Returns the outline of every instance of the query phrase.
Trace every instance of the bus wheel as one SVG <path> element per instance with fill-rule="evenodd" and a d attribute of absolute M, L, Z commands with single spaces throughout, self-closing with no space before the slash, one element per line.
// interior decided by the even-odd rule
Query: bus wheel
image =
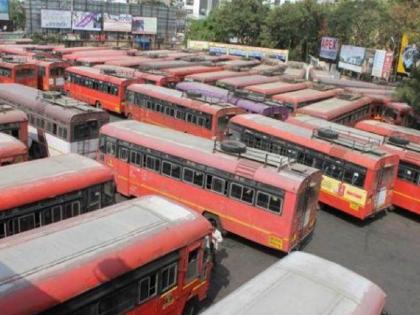
<path fill-rule="evenodd" d="M 95 107 L 99 109 L 101 108 L 101 103 L 98 101 L 95 102 Z"/>
<path fill-rule="evenodd" d="M 218 216 L 208 212 L 204 212 L 203 215 L 212 225 L 215 228 L 221 232 L 222 236 L 226 236 L 227 232 L 223 229 L 222 225 Z"/>
<path fill-rule="evenodd" d="M 182 313 L 182 315 L 194 315 L 197 313 L 198 309 L 198 304 L 196 298 L 192 298 L 194 299 L 189 300 L 186 304 Z"/>

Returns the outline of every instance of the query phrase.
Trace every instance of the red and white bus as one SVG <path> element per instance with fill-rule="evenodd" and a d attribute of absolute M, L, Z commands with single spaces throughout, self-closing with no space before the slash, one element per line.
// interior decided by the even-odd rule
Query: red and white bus
<path fill-rule="evenodd" d="M 173 76 L 161 71 L 154 71 L 150 73 L 148 72 L 141 72 L 132 68 L 120 66 L 116 66 L 108 64 L 101 65 L 97 65 L 93 67 L 99 69 L 111 75 L 113 74 L 117 76 L 124 77 L 124 76 L 128 77 L 137 78 L 143 79 L 144 83 L 152 84 L 160 86 L 164 86 L 171 87 L 175 86 L 179 81 L 178 79 Z"/>
<path fill-rule="evenodd" d="M 37 88 L 38 84 L 37 65 L 24 61 L 16 59 L 10 58 L 4 58 L 0 60 L 0 83 L 18 83 L 36 88 Z"/>
<path fill-rule="evenodd" d="M 29 119 L 28 131 L 24 135 L 27 139 L 29 130 L 29 142 L 27 141 L 31 156 L 35 158 L 62 154 L 67 153 L 76 153 L 95 158 L 98 145 L 99 128 L 104 124 L 109 122 L 109 114 L 102 110 L 94 108 L 86 104 L 69 97 L 66 97 L 57 92 L 42 92 L 37 89 L 17 84 L 0 84 L 0 99 L 4 100 L 16 108 L 25 112 Z"/>
<path fill-rule="evenodd" d="M 285 122 L 272 119 L 264 116 L 252 114 L 234 116 L 229 123 L 229 134 L 231 138 L 243 142 L 250 147 L 288 156 L 303 164 L 313 167 L 323 171 L 323 180 L 321 185 L 320 202 L 362 220 L 374 215 L 380 211 L 389 208 L 392 204 L 392 193 L 399 160 L 397 155 L 387 153 L 379 147 L 379 143 L 361 143 L 325 128 L 320 127 L 313 131 L 306 127 L 301 126 L 290 118 Z"/>
<path fill-rule="evenodd" d="M 358 122 L 355 126 L 355 128 L 376 134 L 386 137 L 397 137 L 408 140 L 410 142 L 415 143 L 420 145 L 420 131 L 415 129 L 394 125 L 389 123 L 383 122 L 376 120 L 365 120 Z"/>
<path fill-rule="evenodd" d="M 15 108 L 8 104 L 2 103 L 4 104 L 0 104 L 0 132 L 8 134 L 20 140 L 23 144 L 28 145 L 28 118 L 24 111 L 19 110 Z"/>
<path fill-rule="evenodd" d="M 128 117 L 140 121 L 162 126 L 198 136 L 209 138 L 213 138 L 222 139 L 226 130 L 227 124 L 230 118 L 239 114 L 245 113 L 245 110 L 227 103 L 207 103 L 185 97 L 183 92 L 162 87 L 146 84 L 133 84 L 128 87 L 127 92 L 126 109 Z"/>
<path fill-rule="evenodd" d="M 369 280 L 340 265 L 319 257 L 302 252 L 294 252 L 280 260 L 244 284 L 202 313 L 202 315 L 271 315 L 275 314 L 292 315 L 300 314 L 309 315 L 325 315 L 329 314 L 350 315 L 385 315 L 384 308 L 386 299 L 386 295 L 382 289 Z"/>
<path fill-rule="evenodd" d="M 280 81 L 269 83 L 248 86 L 244 89 L 253 94 L 260 95 L 268 98 L 272 96 L 277 94 L 300 90 L 309 88 L 313 85 L 309 82 L 295 83 L 291 83 Z"/>
<path fill-rule="evenodd" d="M 107 206 L 115 202 L 113 176 L 111 170 L 94 160 L 75 154 L 68 154 L 59 156 L 6 166 L 0 168 L 0 238 L 8 237 L 15 234 L 59 221 Z"/>
<path fill-rule="evenodd" d="M 249 73 L 244 71 L 242 72 L 236 71 L 222 70 L 224 71 L 207 72 L 203 73 L 199 73 L 188 75 L 185 77 L 185 81 L 191 81 L 205 83 L 209 84 L 213 84 L 217 81 L 220 80 L 227 78 L 236 77 L 246 76 L 250 74 Z"/>
<path fill-rule="evenodd" d="M 0 242 L 0 250 L 2 254 L 2 272 L 0 276 L 0 282 L 4 284 L 0 293 L 0 309 L 8 315 L 27 314 L 96 314 L 100 315 L 120 314 L 179 315 L 196 313 L 200 302 L 206 298 L 209 286 L 212 264 L 209 245 L 212 227 L 204 218 L 189 209 L 158 196 L 149 196 L 124 202 L 102 210 L 83 215 L 26 233 L 20 237 L 11 237 Z M 25 259 L 20 255 L 25 252 Z"/>
<path fill-rule="evenodd" d="M 4 133 L 0 132 L 0 166 L 8 165 L 17 163 L 25 161 L 28 159 L 28 150 L 26 145 L 19 140 L 12 136 Z"/>
<path fill-rule="evenodd" d="M 37 64 L 38 82 L 38 89 L 45 91 L 55 91 L 64 89 L 64 76 L 65 70 L 69 65 L 69 63 L 60 60 L 46 59 L 36 60 L 38 59 L 33 59 L 33 63 Z"/>
<path fill-rule="evenodd" d="M 221 231 L 228 231 L 239 235 L 250 240 L 281 251 L 288 252 L 300 244 L 314 230 L 318 206 L 317 202 L 321 177 L 320 171 L 293 162 L 286 158 L 271 155 L 258 150 L 249 150 L 240 154 L 227 153 L 242 147 L 230 142 L 219 144 L 213 141 L 169 129 L 130 120 L 107 124 L 101 130 L 101 142 L 98 159 L 114 170 L 118 192 L 126 196 L 139 196 L 153 194 L 162 195 L 187 205 L 205 216 Z"/>
<path fill-rule="evenodd" d="M 354 126 L 358 121 L 377 117 L 381 112 L 381 106 L 377 104 L 372 103 L 372 100 L 368 97 L 362 97 L 355 95 L 343 95 L 345 94 L 314 103 L 304 107 L 297 109 L 296 114 L 303 114 L 350 126 Z"/>
<path fill-rule="evenodd" d="M 198 65 L 196 66 L 191 66 L 175 68 L 163 69 L 163 72 L 165 72 L 174 77 L 179 81 L 183 81 L 186 76 L 195 74 L 204 73 L 208 73 L 213 72 L 220 71 L 224 68 L 220 67 L 214 66 L 206 66 Z"/>
<path fill-rule="evenodd" d="M 224 88 L 232 91 L 245 88 L 245 87 L 253 85 L 273 82 L 280 81 L 280 77 L 272 76 L 273 77 L 267 76 L 259 75 L 253 74 L 255 75 L 251 75 L 236 77 L 232 77 L 223 79 L 216 81 L 216 85 L 222 88 Z"/>
<path fill-rule="evenodd" d="M 114 75 L 109 75 L 103 72 L 98 69 L 86 67 L 68 67 L 66 71 L 65 91 L 72 97 L 80 100 L 94 106 L 118 113 L 123 114 L 125 113 L 125 108 L 124 104 L 125 98 L 125 93 L 128 86 L 133 83 L 144 83 L 141 78 L 134 79 L 136 78 L 117 77 Z"/>
<path fill-rule="evenodd" d="M 353 140 L 356 143 L 366 142 L 366 144 L 375 143 L 380 145 L 381 150 L 399 156 L 398 174 L 395 180 L 392 198 L 392 204 L 401 208 L 420 214 L 420 187 L 420 144 L 409 143 L 406 139 L 395 136 L 387 138 L 376 134 L 338 124 L 328 121 L 303 115 L 287 120 L 309 128 L 312 130 L 318 128 L 323 128 L 337 131 L 340 133 L 345 134 L 350 144 Z"/>
<path fill-rule="evenodd" d="M 272 96 L 273 100 L 275 100 L 284 103 L 294 113 L 297 109 L 319 101 L 333 97 L 344 91 L 341 89 L 330 89 L 326 88 L 324 89 L 308 88 L 305 89 L 289 92 L 278 94 Z"/>

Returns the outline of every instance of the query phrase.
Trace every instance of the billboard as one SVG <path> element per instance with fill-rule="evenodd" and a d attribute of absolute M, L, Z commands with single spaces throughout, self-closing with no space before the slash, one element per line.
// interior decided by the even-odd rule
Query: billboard
<path fill-rule="evenodd" d="M 9 20 L 9 1 L 7 0 L 0 0 L 0 20 Z"/>
<path fill-rule="evenodd" d="M 133 17 L 132 22 L 132 33 L 137 34 L 156 34 L 157 32 L 157 18 L 155 17 Z"/>
<path fill-rule="evenodd" d="M 100 13 L 93 12 L 77 11 L 73 11 L 72 18 L 72 27 L 74 30 L 97 31 L 101 31 L 102 27 L 102 14 Z"/>
<path fill-rule="evenodd" d="M 338 66 L 339 68 L 356 72 L 361 73 L 363 69 L 364 59 L 365 61 L 366 48 L 362 47 L 347 45 L 342 45 L 341 47 L 339 61 Z"/>
<path fill-rule="evenodd" d="M 335 61 L 337 57 L 339 49 L 339 43 L 337 38 L 331 37 L 322 37 L 320 51 L 319 57 L 322 58 L 331 60 Z"/>
<path fill-rule="evenodd" d="M 41 27 L 44 28 L 54 28 L 67 29 L 71 29 L 71 11 L 54 10 L 42 9 L 41 12 Z"/>
<path fill-rule="evenodd" d="M 103 18 L 103 30 L 105 31 L 122 32 L 131 32 L 132 26 L 132 16 L 127 14 L 111 15 L 113 14 L 104 13 Z"/>
<path fill-rule="evenodd" d="M 401 44 L 400 53 L 398 61 L 397 72 L 403 74 L 410 74 L 411 70 L 415 68 L 415 66 L 420 67 L 420 49 L 417 44 L 411 41 L 408 34 L 404 33 L 402 37 Z"/>

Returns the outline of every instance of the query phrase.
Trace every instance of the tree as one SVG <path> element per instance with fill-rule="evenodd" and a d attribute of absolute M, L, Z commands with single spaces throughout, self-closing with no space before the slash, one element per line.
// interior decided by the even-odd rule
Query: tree
<path fill-rule="evenodd" d="M 420 113 L 420 67 L 411 72 L 411 76 L 405 79 L 401 85 L 397 89 L 397 95 L 400 100 L 409 104 L 414 108 L 417 113 Z"/>
<path fill-rule="evenodd" d="M 210 17 L 206 19 L 202 19 L 198 20 L 190 19 L 187 22 L 187 31 L 186 35 L 187 39 L 196 40 L 210 41 L 214 41 L 216 40 L 215 35 L 213 29 L 213 21 Z"/>
<path fill-rule="evenodd" d="M 10 0 L 9 3 L 10 20 L 13 21 L 14 27 L 18 30 L 24 30 L 25 26 L 25 11 L 23 6 L 23 2 L 18 0 Z"/>

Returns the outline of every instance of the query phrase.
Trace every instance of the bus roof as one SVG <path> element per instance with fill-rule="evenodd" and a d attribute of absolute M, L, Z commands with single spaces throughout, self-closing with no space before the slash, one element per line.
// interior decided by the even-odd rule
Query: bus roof
<path fill-rule="evenodd" d="M 107 47 L 103 46 L 86 46 L 82 47 L 58 47 L 53 49 L 56 53 L 65 54 L 73 53 L 79 51 L 83 51 L 102 50 L 107 49 Z"/>
<path fill-rule="evenodd" d="M 94 185 L 106 181 L 112 180 L 113 177 L 111 171 L 105 166 L 89 158 L 76 154 L 67 154 L 21 163 L 18 165 L 11 165 L 0 168 L 0 193 L 1 197 L 0 210 L 9 209 L 41 200 Z"/>
<path fill-rule="evenodd" d="M 145 62 L 156 60 L 154 59 L 145 57 L 137 56 L 134 57 L 130 56 L 124 56 L 118 59 L 110 60 L 109 60 L 105 62 L 105 64 L 130 67 L 137 66 Z"/>
<path fill-rule="evenodd" d="M 297 113 L 305 114 L 324 119 L 331 120 L 342 115 L 358 109 L 366 105 L 371 103 L 372 100 L 368 97 L 359 97 L 351 100 L 349 99 L 338 97 L 335 97 L 328 99 L 305 106 L 297 109 Z"/>
<path fill-rule="evenodd" d="M 204 112 L 210 114 L 214 114 L 221 110 L 228 109 L 237 108 L 237 107 L 231 104 L 226 103 L 222 103 L 212 104 L 183 97 L 183 93 L 179 91 L 170 89 L 164 87 L 148 84 L 131 84 L 127 89 L 127 90 L 136 92 L 145 95 L 170 102 L 175 102 L 183 106 Z M 238 108 L 238 114 L 241 110 Z"/>
<path fill-rule="evenodd" d="M 246 76 L 250 73 L 244 71 L 244 72 L 233 71 L 223 70 L 224 71 L 220 71 L 201 73 L 197 73 L 189 75 L 185 77 L 185 80 L 192 81 L 196 81 L 206 83 L 212 83 L 218 80 L 225 79 L 223 78 L 235 77 Z"/>
<path fill-rule="evenodd" d="M 275 314 L 290 315 L 380 315 L 384 307 L 386 295 L 383 290 L 371 281 L 340 265 L 316 256 L 302 252 L 293 252 L 238 288 L 232 293 L 201 314 L 206 315 L 255 315 L 271 315 Z"/>
<path fill-rule="evenodd" d="M 17 60 L 13 61 L 11 60 L 6 61 L 5 59 L 0 59 L 0 67 L 7 68 L 7 69 L 20 68 L 29 68 L 36 69 L 36 65 L 28 61 Z"/>
<path fill-rule="evenodd" d="M 27 149 L 26 145 L 19 140 L 12 136 L 4 133 L 0 132 L 0 158 L 5 157 L 19 155 L 25 154 L 27 153 Z"/>
<path fill-rule="evenodd" d="M 230 60 L 222 62 L 221 63 L 224 67 L 226 69 L 232 69 L 246 67 L 250 67 L 261 64 L 260 63 L 260 61 L 256 59 L 247 60 L 239 59 L 232 59 L 234 60 Z"/>
<path fill-rule="evenodd" d="M 158 60 L 151 60 L 145 61 L 141 63 L 138 65 L 140 70 L 146 70 L 163 69 L 180 67 L 184 67 L 194 65 L 194 63 L 189 62 L 181 60 L 162 60 L 156 59 Z"/>
<path fill-rule="evenodd" d="M 399 111 L 412 112 L 413 110 L 413 108 L 409 105 L 407 103 L 397 102 L 388 102 L 390 103 L 386 103 L 385 105 L 390 108 L 395 109 Z"/>
<path fill-rule="evenodd" d="M 354 127 L 360 129 L 370 132 L 378 134 L 386 137 L 393 136 L 400 136 L 407 139 L 411 142 L 420 144 L 420 131 L 415 129 L 401 126 L 375 120 L 365 120 L 358 122 Z"/>
<path fill-rule="evenodd" d="M 307 102 L 312 101 L 312 102 L 336 96 L 340 92 L 343 90 L 339 89 L 319 90 L 311 88 L 304 89 L 275 95 L 272 98 L 276 100 L 291 103 Z"/>
<path fill-rule="evenodd" d="M 372 169 L 377 169 L 381 166 L 376 163 L 388 155 L 386 153 L 378 149 L 376 143 L 374 152 L 378 151 L 378 154 L 372 153 L 371 149 L 364 151 L 351 148 L 345 145 L 343 145 L 315 137 L 313 130 L 310 128 L 301 126 L 290 122 L 290 118 L 285 122 L 273 119 L 265 116 L 253 114 L 244 114 L 235 116 L 230 121 L 231 124 L 239 124 L 244 127 L 276 136 L 277 135 L 281 138 L 309 147 L 313 149 L 333 156 L 339 158 L 343 158 L 350 162 L 359 164 Z"/>
<path fill-rule="evenodd" d="M 158 196 L 147 196 L 140 198 L 126 201 L 101 210 L 88 213 L 47 226 L 42 229 L 32 230 L 3 240 L 0 245 L 2 257 L 0 272 L 0 308 L 9 315 L 20 314 L 39 313 L 79 295 L 104 283 L 184 247 L 193 241 L 209 235 L 212 229 L 210 223 L 199 214 L 178 204 Z"/>
<path fill-rule="evenodd" d="M 43 67 L 54 66 L 62 66 L 66 67 L 70 64 L 68 62 L 58 59 L 32 59 L 31 62 L 39 66 L 45 66 Z"/>
<path fill-rule="evenodd" d="M 223 87 L 227 87 L 234 88 L 234 89 L 243 88 L 247 86 L 259 84 L 273 82 L 278 81 L 281 79 L 279 77 L 273 76 L 272 77 L 268 76 L 259 75 L 255 74 L 256 75 L 251 75 L 236 77 L 227 78 L 223 79 L 217 81 L 217 85 L 219 85 Z"/>
<path fill-rule="evenodd" d="M 92 107 L 83 102 L 74 99 L 63 95 L 58 95 L 54 93 L 43 92 L 35 88 L 19 84 L 11 83 L 0 84 L 0 98 L 9 102 L 13 105 L 24 111 L 31 111 L 43 116 L 48 116 L 61 123 L 71 123 L 73 120 L 88 119 L 92 116 L 105 120 L 109 120 L 109 114 L 103 110 Z"/>
<path fill-rule="evenodd" d="M 112 83 L 118 85 L 122 84 L 133 79 L 127 78 L 123 78 L 110 75 L 108 75 L 100 71 L 100 69 L 90 67 L 82 66 L 72 66 L 74 67 L 70 67 L 66 68 L 66 71 L 81 75 L 100 80 Z"/>
<path fill-rule="evenodd" d="M 122 54 L 118 54 L 116 55 L 96 56 L 86 56 L 80 57 L 76 59 L 78 64 L 82 64 L 99 63 L 103 63 L 110 60 L 118 60 Z"/>
<path fill-rule="evenodd" d="M 281 81 L 276 81 L 278 82 L 274 82 L 262 84 L 247 86 L 245 89 L 252 92 L 265 95 L 273 95 L 288 92 L 305 89 L 310 87 L 313 85 L 312 84 L 308 82 L 296 83 L 289 83 Z"/>
<path fill-rule="evenodd" d="M 26 113 L 20 110 L 16 109 L 12 106 L 8 104 L 1 104 L 0 102 L 0 125 L 3 124 L 19 122 L 24 122 L 28 121 L 28 117 L 27 117 Z"/>
<path fill-rule="evenodd" d="M 164 71 L 172 75 L 177 76 L 187 76 L 187 75 L 199 72 L 200 73 L 206 73 L 211 72 L 218 71 L 222 69 L 221 67 L 210 66 L 194 65 L 196 66 L 191 66 L 174 68 L 164 69 Z"/>
<path fill-rule="evenodd" d="M 239 175 L 239 170 L 241 165 L 247 165 L 247 169 L 252 169 L 252 172 L 248 171 L 240 175 L 247 178 L 258 181 L 262 181 L 267 184 L 289 191 L 297 192 L 301 189 L 301 185 L 306 178 L 317 172 L 315 169 L 295 163 L 284 156 L 281 161 L 286 167 L 278 169 L 274 167 L 251 161 L 245 158 L 240 158 L 236 155 L 230 155 L 219 151 L 215 151 L 215 143 L 211 140 L 169 129 L 143 123 L 131 120 L 120 121 L 104 125 L 101 129 L 101 133 L 132 143 L 150 148 L 170 154 L 234 174 Z M 261 161 L 265 160 L 266 152 L 256 150 L 255 156 L 259 153 Z"/>

